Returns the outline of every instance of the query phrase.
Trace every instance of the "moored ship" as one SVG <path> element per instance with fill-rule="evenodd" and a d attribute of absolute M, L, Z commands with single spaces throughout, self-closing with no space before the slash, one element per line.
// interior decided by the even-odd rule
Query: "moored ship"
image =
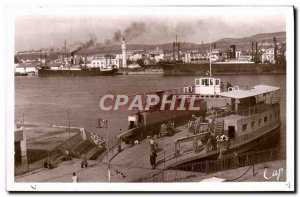
<path fill-rule="evenodd" d="M 270 64 L 260 64 L 253 62 L 229 61 L 227 62 L 212 62 L 212 71 L 215 75 L 238 74 L 286 74 L 286 63 Z M 164 72 L 164 76 L 184 76 L 188 75 L 199 76 L 199 75 L 204 76 L 209 74 L 209 63 L 185 63 L 182 61 L 161 61 L 159 64 L 162 68 Z"/>
<path fill-rule="evenodd" d="M 76 76 L 111 76 L 115 75 L 118 70 L 115 66 L 108 66 L 110 67 L 103 68 L 99 67 L 79 68 L 71 68 L 73 67 L 67 68 L 62 68 L 54 69 L 50 67 L 42 67 L 38 68 L 38 76 L 45 77 L 47 77 L 56 76 L 54 77 L 63 76 L 71 77 Z"/>
<path fill-rule="evenodd" d="M 212 51 L 210 43 L 209 55 L 205 54 L 194 54 L 186 51 L 183 58 L 182 53 L 180 50 L 180 43 L 174 42 L 173 45 L 173 56 L 172 60 L 168 60 L 160 61 L 159 64 L 164 72 L 164 76 L 188 75 L 205 76 L 211 72 L 216 75 L 237 74 L 286 74 L 285 45 L 286 44 L 282 44 L 282 48 L 278 49 L 276 38 L 274 36 L 274 47 L 262 50 L 261 47 L 264 42 L 264 40 L 258 48 L 258 43 L 252 42 L 252 50 L 250 54 L 247 50 L 243 56 L 242 50 L 236 50 L 236 45 L 231 45 L 225 52 L 220 49 L 216 49 L 216 43 L 214 43 L 215 47 Z M 175 49 L 177 47 L 177 53 L 175 56 Z M 210 63 L 212 67 L 210 71 Z"/>

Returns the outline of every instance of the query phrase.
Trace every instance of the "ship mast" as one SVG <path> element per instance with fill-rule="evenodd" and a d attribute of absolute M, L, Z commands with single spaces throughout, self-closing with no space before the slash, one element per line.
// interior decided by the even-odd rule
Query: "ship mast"
<path fill-rule="evenodd" d="M 65 39 L 64 45 L 64 49 L 63 62 L 64 67 L 65 65 L 65 58 L 66 58 L 68 62 L 68 58 L 66 52 L 67 45 L 67 41 Z"/>
<path fill-rule="evenodd" d="M 211 70 L 211 42 L 210 45 L 210 79 L 212 77 Z"/>

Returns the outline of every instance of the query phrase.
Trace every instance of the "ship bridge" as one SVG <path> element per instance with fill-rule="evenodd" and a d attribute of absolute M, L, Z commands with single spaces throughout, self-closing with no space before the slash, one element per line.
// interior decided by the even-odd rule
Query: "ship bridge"
<path fill-rule="evenodd" d="M 208 78 L 196 78 L 195 81 L 195 92 L 196 94 L 207 95 L 212 95 L 219 94 L 221 92 L 221 88 L 220 79 L 218 78 L 212 78 L 206 77 Z"/>

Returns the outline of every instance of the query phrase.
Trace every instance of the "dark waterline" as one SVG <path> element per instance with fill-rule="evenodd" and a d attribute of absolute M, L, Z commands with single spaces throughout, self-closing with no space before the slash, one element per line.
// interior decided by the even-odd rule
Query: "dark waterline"
<path fill-rule="evenodd" d="M 119 94 L 131 95 L 160 90 L 164 90 L 178 87 L 194 85 L 195 76 L 168 77 L 164 77 L 160 75 L 120 75 L 122 76 L 104 77 L 15 77 L 15 121 L 21 121 L 23 112 L 26 122 L 43 123 L 61 125 L 67 125 L 68 121 L 66 107 L 70 108 L 71 126 L 83 127 L 90 131 L 105 136 L 105 131 L 96 128 L 96 122 L 98 118 L 107 118 L 109 121 L 109 136 L 112 137 L 119 133 L 120 128 L 127 130 L 127 116 L 132 112 L 124 110 L 104 112 L 98 107 L 101 96 L 108 94 L 116 95 Z M 217 76 L 224 82 L 229 82 L 234 85 L 243 86 L 252 86 L 262 84 L 280 87 L 281 121 L 281 129 L 280 146 L 281 152 L 285 156 L 286 144 L 286 75 L 227 75 L 225 76 Z"/>

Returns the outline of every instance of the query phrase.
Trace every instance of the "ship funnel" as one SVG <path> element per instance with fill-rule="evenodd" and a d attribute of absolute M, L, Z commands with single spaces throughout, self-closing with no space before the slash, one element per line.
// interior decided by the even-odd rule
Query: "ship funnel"
<path fill-rule="evenodd" d="M 230 45 L 230 50 L 229 55 L 230 59 L 235 59 L 236 57 L 236 45 Z"/>

